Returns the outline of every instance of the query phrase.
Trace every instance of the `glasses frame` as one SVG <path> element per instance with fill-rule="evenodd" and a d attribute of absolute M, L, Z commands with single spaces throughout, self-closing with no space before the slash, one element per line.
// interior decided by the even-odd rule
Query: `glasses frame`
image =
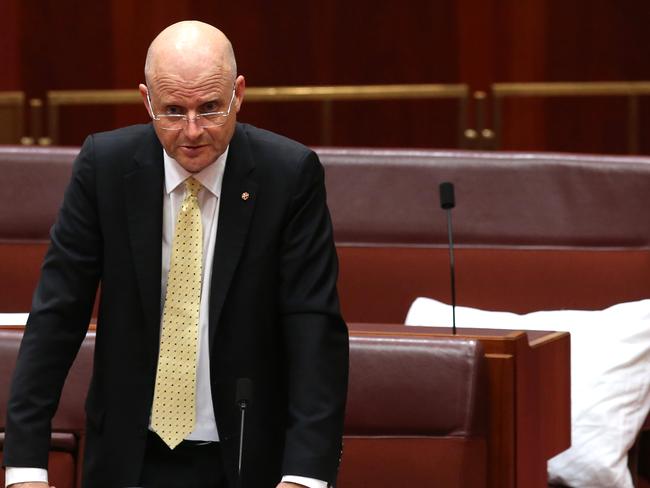
<path fill-rule="evenodd" d="M 147 88 L 147 100 L 149 107 L 152 120 L 159 121 L 171 121 L 182 120 L 186 122 L 183 126 L 176 128 L 159 126 L 164 130 L 177 131 L 182 130 L 188 125 L 190 121 L 194 121 L 198 126 L 203 128 L 218 127 L 225 125 L 232 109 L 232 105 L 235 98 L 236 90 L 236 86 L 233 84 L 232 94 L 227 111 L 214 112 L 198 113 L 194 117 L 190 117 L 186 114 L 156 114 L 153 109 L 148 87 Z M 200 122 L 202 118 L 207 122 L 206 116 L 220 116 L 224 122 L 220 123 L 211 123 L 208 125 L 204 125 Z"/>

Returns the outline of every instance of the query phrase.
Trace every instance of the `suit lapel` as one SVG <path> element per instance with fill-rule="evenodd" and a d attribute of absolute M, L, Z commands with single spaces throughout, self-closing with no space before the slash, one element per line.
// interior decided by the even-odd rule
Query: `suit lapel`
<path fill-rule="evenodd" d="M 247 138 L 242 129 L 238 124 L 231 142 L 222 185 L 218 224 L 212 273 L 210 296 L 210 340 L 212 344 L 227 292 L 240 259 L 245 242 L 257 197 L 257 183 L 253 178 L 254 163 Z"/>
<path fill-rule="evenodd" d="M 152 128 L 151 138 L 143 143 L 133 160 L 131 168 L 124 175 L 125 188 L 126 210 L 128 214 L 128 228 L 137 280 L 144 311 L 147 334 L 147 344 L 158 344 L 160 317 L 162 243 L 162 216 L 164 173 L 162 154 L 162 148 Z"/>

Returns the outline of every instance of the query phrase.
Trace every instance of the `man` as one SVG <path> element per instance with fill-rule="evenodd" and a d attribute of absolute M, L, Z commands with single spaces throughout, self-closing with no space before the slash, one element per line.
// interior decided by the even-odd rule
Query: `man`
<path fill-rule="evenodd" d="M 55 226 L 21 347 L 9 402 L 4 458 L 8 483 L 17 488 L 47 487 L 46 471 L 51 421 L 64 379 L 86 330 L 99 281 L 101 286 L 93 376 L 86 404 L 87 438 L 83 471 L 83 487 L 223 488 L 237 486 L 240 412 L 235 397 L 242 378 L 249 379 L 254 392 L 247 411 L 242 486 L 252 488 L 324 487 L 334 482 L 339 464 L 347 375 L 348 340 L 346 327 L 340 316 L 336 288 L 337 264 L 321 166 L 314 152 L 286 138 L 235 122 L 244 97 L 245 79 L 237 74 L 234 54 L 227 38 L 214 27 L 198 22 L 182 22 L 168 27 L 150 44 L 145 67 L 146 84 L 139 89 L 153 123 L 89 136 L 79 155 Z"/>

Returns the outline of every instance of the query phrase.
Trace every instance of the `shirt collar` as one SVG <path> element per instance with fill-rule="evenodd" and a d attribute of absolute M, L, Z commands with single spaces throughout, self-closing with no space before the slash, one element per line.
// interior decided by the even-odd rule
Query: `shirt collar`
<path fill-rule="evenodd" d="M 216 161 L 206 167 L 198 173 L 191 173 L 184 169 L 175 159 L 168 155 L 163 148 L 163 153 L 165 177 L 165 190 L 167 194 L 171 193 L 188 178 L 192 176 L 214 195 L 218 197 L 220 193 L 229 147 L 228 145 L 223 153 L 216 160 Z"/>

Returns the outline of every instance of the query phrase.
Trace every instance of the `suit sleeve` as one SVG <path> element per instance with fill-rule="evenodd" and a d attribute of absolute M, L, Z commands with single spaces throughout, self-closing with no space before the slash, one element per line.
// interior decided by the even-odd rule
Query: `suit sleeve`
<path fill-rule="evenodd" d="M 336 286 L 338 267 L 331 222 L 326 203 L 323 169 L 315 153 L 309 152 L 304 161 L 293 198 L 289 220 L 284 230 L 280 286 L 283 332 L 288 356 L 289 420 L 286 434 L 283 473 L 320 479 L 333 483 L 336 477 L 340 458 L 348 375 L 348 331 L 340 313 Z"/>
<path fill-rule="evenodd" d="M 47 468 L 51 429 L 51 420 L 56 410 L 65 379 L 87 330 L 101 271 L 102 242 L 97 214 L 95 173 L 93 163 L 93 137 L 86 140 L 73 166 L 72 174 L 57 220 L 50 233 L 51 242 L 43 263 L 40 279 L 33 298 L 32 307 L 19 352 L 11 388 L 7 411 L 6 435 L 3 464 L 9 466 Z"/>

